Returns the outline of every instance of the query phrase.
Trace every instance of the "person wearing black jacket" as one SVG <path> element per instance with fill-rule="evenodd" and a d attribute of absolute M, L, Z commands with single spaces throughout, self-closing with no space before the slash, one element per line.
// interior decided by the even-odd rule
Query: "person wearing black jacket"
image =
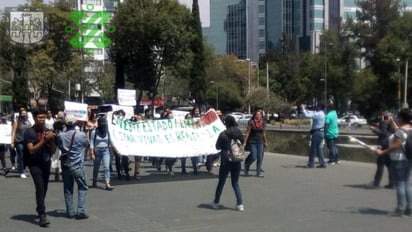
<path fill-rule="evenodd" d="M 239 139 L 243 144 L 243 135 L 241 131 L 237 126 L 236 119 L 232 116 L 227 116 L 225 119 L 226 131 L 221 132 L 216 143 L 216 149 L 220 150 L 221 163 L 219 171 L 219 178 L 218 183 L 215 194 L 215 199 L 211 202 L 210 206 L 214 209 L 218 209 L 221 195 L 228 175 L 230 172 L 232 186 L 234 190 L 236 196 L 237 204 L 236 206 L 237 210 L 242 211 L 244 210 L 243 202 L 239 184 L 239 180 L 241 168 L 241 162 L 232 162 L 228 160 L 227 153 L 231 146 L 231 139 Z"/>

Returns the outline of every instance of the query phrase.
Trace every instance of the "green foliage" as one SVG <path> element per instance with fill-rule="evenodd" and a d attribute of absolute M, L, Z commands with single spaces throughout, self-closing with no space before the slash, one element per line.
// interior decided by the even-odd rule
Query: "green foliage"
<path fill-rule="evenodd" d="M 202 30 L 201 26 L 199 9 L 198 0 L 193 0 L 192 13 L 192 26 L 194 33 L 190 46 L 190 48 L 193 54 L 192 64 L 191 66 L 189 78 L 190 78 L 189 85 L 197 104 L 204 104 L 205 100 L 206 80 L 205 81 L 206 73 L 206 65 L 204 44 Z"/>
<path fill-rule="evenodd" d="M 177 74 L 181 71 L 184 73 L 182 62 L 187 62 L 187 55 L 189 52 L 189 45 L 193 34 L 190 26 L 191 18 L 190 12 L 186 7 L 173 0 L 147 1 L 133 1 L 129 0 L 119 4 L 117 12 L 112 20 L 117 32 L 113 36 L 113 44 L 111 52 L 113 61 L 120 60 L 124 65 L 126 75 L 128 80 L 132 82 L 136 88 L 140 90 L 140 97 L 143 97 L 143 91 L 148 91 L 150 97 L 156 96 L 157 90 L 162 76 L 167 68 L 172 66 Z"/>

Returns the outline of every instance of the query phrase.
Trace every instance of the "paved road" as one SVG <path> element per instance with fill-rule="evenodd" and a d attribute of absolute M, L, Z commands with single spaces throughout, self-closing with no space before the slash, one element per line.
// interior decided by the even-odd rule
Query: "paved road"
<path fill-rule="evenodd" d="M 177 175 L 173 177 L 167 176 L 165 172 L 157 172 L 146 162 L 143 166 L 143 179 L 139 181 L 113 181 L 115 189 L 110 192 L 100 189 L 90 189 L 86 212 L 91 216 L 88 220 L 78 221 L 65 218 L 62 182 L 51 182 L 47 198 L 47 210 L 51 223 L 50 228 L 40 228 L 35 223 L 34 187 L 31 179 L 19 179 L 16 174 L 10 174 L 7 178 L 0 176 L 0 232 L 27 231 L 52 231 L 67 232 L 77 231 L 100 232 L 110 231 L 169 232 L 233 232 L 246 231 L 260 232 L 277 231 L 281 232 L 358 231 L 410 231 L 412 226 L 412 217 L 393 218 L 386 215 L 395 208 L 395 190 L 379 189 L 367 189 L 365 184 L 370 182 L 375 168 L 373 164 L 360 163 L 345 161 L 341 164 L 323 169 L 305 169 L 306 157 L 267 153 L 264 160 L 265 178 L 241 177 L 241 187 L 244 200 L 245 212 L 235 211 L 235 196 L 228 180 L 222 198 L 223 209 L 214 210 L 205 205 L 212 200 L 217 182 L 216 176 L 212 176 L 204 172 L 198 177 Z M 88 169 L 90 177 L 91 166 Z M 382 184 L 387 184 L 386 178 Z"/>

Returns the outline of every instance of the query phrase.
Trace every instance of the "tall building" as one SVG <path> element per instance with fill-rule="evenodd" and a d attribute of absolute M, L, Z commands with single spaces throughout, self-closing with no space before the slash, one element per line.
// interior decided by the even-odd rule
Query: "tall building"
<path fill-rule="evenodd" d="M 258 62 L 259 54 L 265 53 L 265 4 L 265 0 L 199 0 L 199 6 L 203 35 L 218 55 L 222 55 L 231 54 L 235 55 L 241 59 L 246 59 L 248 58 L 254 62 Z M 192 0 L 179 0 L 179 2 L 190 8 L 192 7 Z"/>
<path fill-rule="evenodd" d="M 266 47 L 267 51 L 280 51 L 284 46 L 286 41 L 292 45 L 298 45 L 298 37 L 301 33 L 301 0 L 266 0 L 266 8 L 265 12 L 266 16 Z"/>

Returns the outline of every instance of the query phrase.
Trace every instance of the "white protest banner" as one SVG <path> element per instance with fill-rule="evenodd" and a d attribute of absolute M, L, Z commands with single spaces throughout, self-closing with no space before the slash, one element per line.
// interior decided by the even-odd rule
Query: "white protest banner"
<path fill-rule="evenodd" d="M 10 144 L 11 140 L 11 125 L 9 124 L 0 124 L 0 144 Z"/>
<path fill-rule="evenodd" d="M 136 90 L 122 89 L 117 89 L 118 93 L 118 104 L 124 106 L 135 106 L 136 104 Z"/>
<path fill-rule="evenodd" d="M 66 101 L 64 103 L 65 109 L 64 111 L 66 115 L 74 115 L 77 120 L 82 121 L 87 121 L 88 119 L 88 114 L 87 109 L 88 105 L 86 104 L 74 102 Z"/>
<path fill-rule="evenodd" d="M 135 122 L 129 120 L 125 120 L 108 113 L 108 122 L 110 134 L 110 138 L 116 150 L 123 155 L 162 157 L 189 157 L 203 155 L 215 154 L 218 152 L 215 147 L 217 139 L 220 133 L 225 130 L 225 127 L 217 115 L 215 111 L 208 111 L 204 117 L 194 120 L 170 119 Z"/>

